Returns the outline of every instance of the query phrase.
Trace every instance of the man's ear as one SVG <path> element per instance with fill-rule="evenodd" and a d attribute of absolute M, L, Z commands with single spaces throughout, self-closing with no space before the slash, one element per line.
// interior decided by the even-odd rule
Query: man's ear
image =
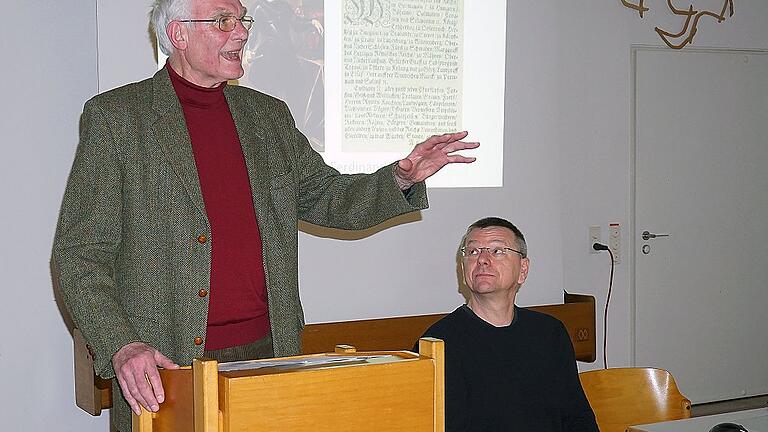
<path fill-rule="evenodd" d="M 173 45 L 175 49 L 183 51 L 187 48 L 188 41 L 187 38 L 188 36 L 187 27 L 181 23 L 177 21 L 171 21 L 166 28 L 166 33 L 168 37 Z"/>
<path fill-rule="evenodd" d="M 525 281 L 527 277 L 529 269 L 530 262 L 528 258 L 526 257 L 527 258 L 522 258 L 521 261 L 520 270 L 518 280 L 518 284 L 522 285 Z"/>

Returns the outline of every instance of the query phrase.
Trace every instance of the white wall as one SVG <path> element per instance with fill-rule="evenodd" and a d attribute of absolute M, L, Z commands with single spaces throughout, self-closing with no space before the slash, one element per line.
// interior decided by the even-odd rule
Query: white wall
<path fill-rule="evenodd" d="M 584 249 L 588 225 L 621 222 L 624 250 L 622 264 L 617 267 L 609 315 L 608 357 L 610 366 L 628 365 L 631 355 L 630 254 L 630 189 L 631 91 L 630 44 L 664 45 L 652 27 L 657 26 L 676 31 L 681 28 L 681 19 L 666 12 L 666 0 L 645 1 L 651 9 L 644 19 L 615 2 L 581 1 L 578 8 L 560 8 L 558 14 L 527 16 L 537 27 L 551 33 L 547 38 L 554 38 L 560 46 L 551 55 L 556 58 L 556 76 L 553 82 L 540 82 L 535 85 L 557 87 L 556 116 L 557 139 L 562 180 L 559 195 L 563 248 L 563 275 L 568 291 L 594 293 L 598 300 L 598 327 L 602 326 L 602 310 L 607 290 L 608 269 L 605 256 L 588 254 Z M 768 49 L 768 29 L 764 24 L 768 18 L 768 3 L 760 0 L 734 1 L 735 15 L 721 24 L 705 18 L 701 20 L 693 47 L 747 48 Z M 696 7 L 709 6 L 720 11 L 723 1 L 697 1 Z M 592 368 L 603 364 L 600 356 Z M 692 2 L 677 2 L 679 8 Z M 530 43 L 538 44 L 537 38 L 529 38 Z M 598 346 L 602 346 L 602 338 L 598 338 Z M 603 239 L 608 235 L 604 228 Z"/>
<path fill-rule="evenodd" d="M 55 301 L 49 271 L 49 258 L 58 209 L 77 141 L 79 117 L 83 101 L 97 92 L 96 10 L 94 1 L 70 0 L 14 3 L 13 8 L 5 7 L 6 15 L 0 28 L 0 50 L 2 54 L 0 118 L 0 146 L 3 164 L 0 174 L 0 222 L 3 244 L 0 253 L 1 292 L 0 323 L 3 333 L 0 339 L 0 429 L 7 431 L 80 430 L 106 430 L 106 419 L 93 420 L 90 416 L 74 408 L 71 339 Z"/>
<path fill-rule="evenodd" d="M 562 289 L 597 296 L 599 327 L 609 271 L 607 256 L 587 253 L 587 226 L 599 223 L 605 228 L 610 221 L 623 224 L 623 263 L 618 265 L 609 320 L 609 358 L 613 367 L 630 364 L 629 228 L 630 216 L 630 45 L 661 43 L 652 27 L 660 24 L 674 29 L 677 21 L 665 13 L 665 0 L 645 1 L 653 10 L 642 19 L 616 1 L 581 1 L 576 8 L 558 0 L 508 1 L 508 32 L 504 189 L 430 191 L 431 208 L 422 214 L 422 220 L 394 227 L 359 241 L 338 241 L 301 234 L 301 285 L 308 322 L 452 310 L 462 300 L 456 291 L 453 251 L 465 226 L 479 217 L 494 214 L 509 218 L 525 231 L 533 258 L 532 275 L 520 296 L 520 304 L 538 303 Z M 93 420 L 73 406 L 70 339 L 54 301 L 48 269 L 50 247 L 59 203 L 76 143 L 78 116 L 84 100 L 99 91 L 149 76 L 156 68 L 144 21 L 149 2 L 98 2 L 98 79 L 96 75 L 96 10 L 93 2 L 49 2 L 15 4 L 14 13 L 36 17 L 37 26 L 29 29 L 23 20 L 10 20 L 0 27 L 3 58 L 2 147 L 5 164 L 0 185 L 3 206 L 0 215 L 7 247 L 0 250 L 4 300 L 1 304 L 0 324 L 6 333 L 0 340 L 0 416 L 5 429 L 38 431 L 54 425 L 61 430 L 106 431 L 104 418 Z M 703 21 L 696 38 L 695 47 L 768 48 L 768 1 L 742 0 L 735 2 L 735 16 L 720 25 Z"/>

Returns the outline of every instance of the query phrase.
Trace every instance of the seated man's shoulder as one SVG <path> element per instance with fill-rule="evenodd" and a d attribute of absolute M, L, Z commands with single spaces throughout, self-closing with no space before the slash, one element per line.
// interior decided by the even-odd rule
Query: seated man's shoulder
<path fill-rule="evenodd" d="M 466 306 L 462 306 L 437 321 L 428 328 L 424 335 L 425 336 L 438 337 L 445 336 L 454 333 L 456 330 L 461 328 L 463 322 L 466 318 L 466 314 L 462 309 Z"/>
<path fill-rule="evenodd" d="M 564 324 L 558 319 L 548 314 L 525 308 L 518 308 L 517 310 L 520 315 L 520 320 L 529 324 L 532 325 L 543 328 L 550 328 L 555 329 L 564 328 Z"/>

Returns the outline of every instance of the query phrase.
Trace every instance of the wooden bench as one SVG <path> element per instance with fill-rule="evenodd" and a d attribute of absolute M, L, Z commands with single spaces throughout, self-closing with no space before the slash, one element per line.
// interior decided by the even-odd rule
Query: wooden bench
<path fill-rule="evenodd" d="M 302 337 L 302 354 L 314 354 L 334 351 L 336 345 L 345 344 L 353 346 L 360 351 L 384 351 L 411 350 L 416 342 L 426 329 L 447 314 L 424 315 L 313 324 L 306 325 Z M 564 293 L 565 304 L 534 306 L 526 308 L 554 316 L 564 323 L 573 344 L 577 361 L 594 362 L 596 357 L 595 326 L 595 300 L 593 296 Z M 77 406 L 94 416 L 100 415 L 102 410 L 112 407 L 112 393 L 111 380 L 103 379 L 94 373 L 93 362 L 79 329 L 75 329 L 73 333 L 74 342 L 75 396 Z"/>

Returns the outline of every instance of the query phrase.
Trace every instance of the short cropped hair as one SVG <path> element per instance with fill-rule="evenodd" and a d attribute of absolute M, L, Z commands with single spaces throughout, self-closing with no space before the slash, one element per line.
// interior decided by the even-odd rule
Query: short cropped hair
<path fill-rule="evenodd" d="M 523 258 L 527 257 L 527 246 L 523 233 L 513 224 L 505 219 L 497 217 L 486 217 L 475 222 L 469 226 L 462 240 L 462 246 L 466 246 L 466 240 L 469 233 L 474 229 L 479 229 L 493 227 L 501 227 L 509 229 L 514 234 L 516 241 L 516 246 Z"/>
<path fill-rule="evenodd" d="M 150 27 L 155 34 L 161 51 L 166 55 L 170 56 L 173 50 L 173 45 L 166 32 L 166 28 L 171 21 L 190 18 L 192 0 L 155 0 L 150 13 Z"/>

